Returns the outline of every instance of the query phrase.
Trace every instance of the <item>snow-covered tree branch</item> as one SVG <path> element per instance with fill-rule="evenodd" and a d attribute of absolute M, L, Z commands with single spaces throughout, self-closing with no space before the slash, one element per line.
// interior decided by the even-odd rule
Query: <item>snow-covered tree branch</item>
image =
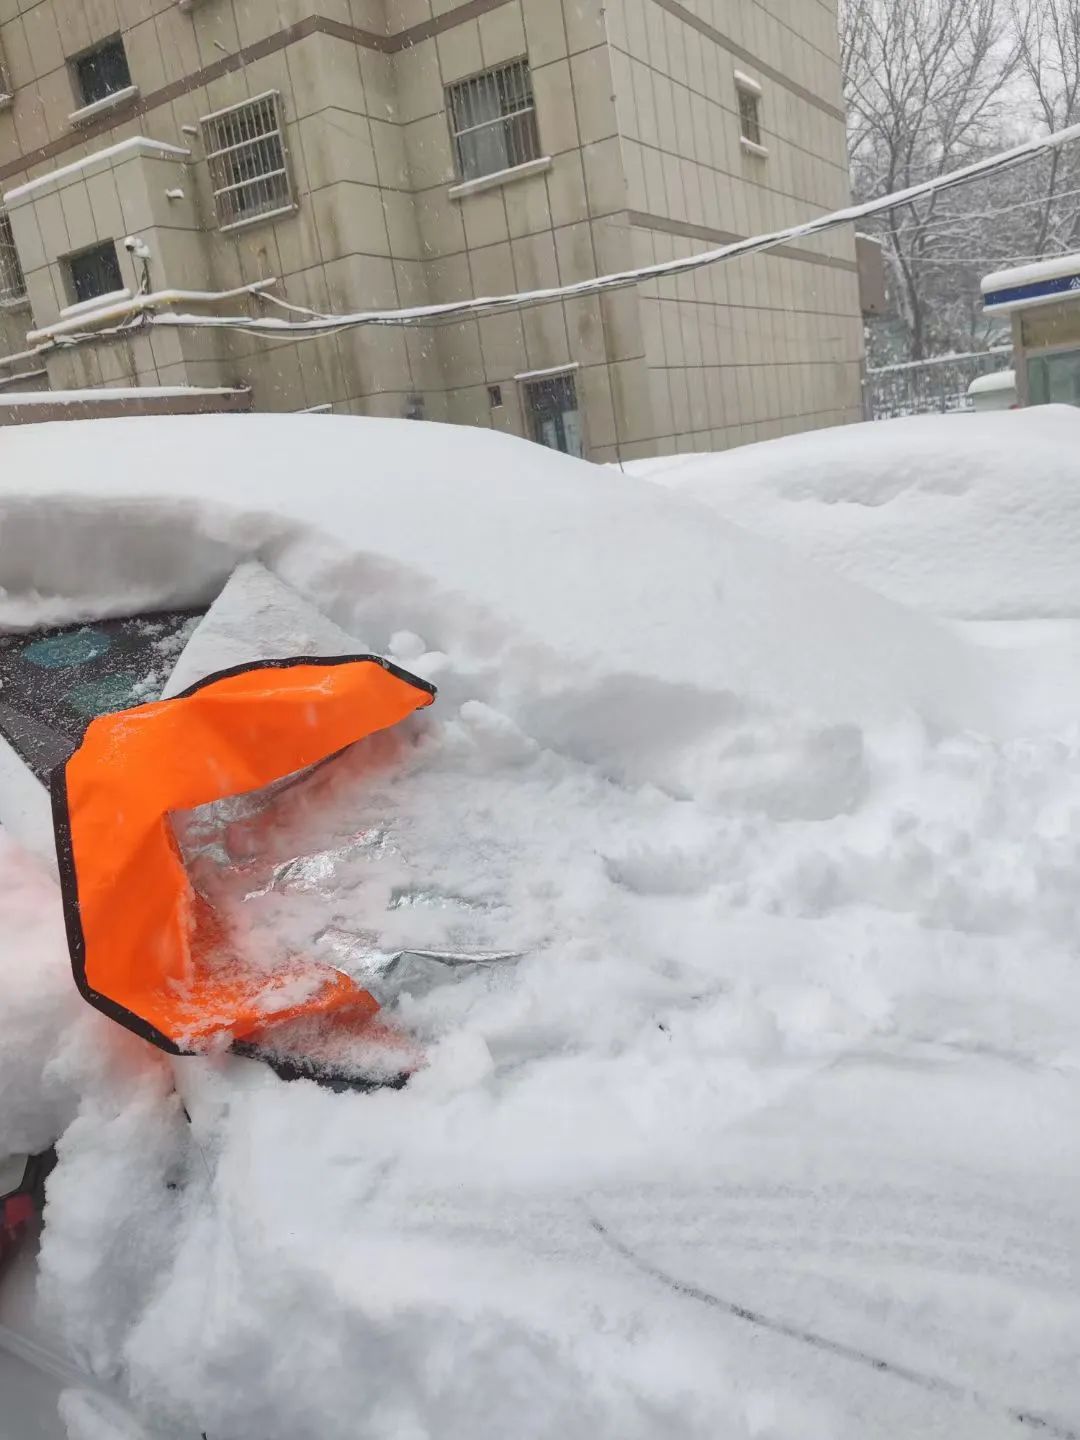
<path fill-rule="evenodd" d="M 1080 0 L 972 0 L 961 5 L 949 0 L 844 0 L 840 12 L 853 187 L 857 198 L 900 187 L 1030 137 L 1058 131 L 1080 119 Z M 1080 155 L 1065 147 L 1030 165 L 958 191 L 933 196 L 884 216 L 872 230 L 884 242 L 897 321 L 885 328 L 892 342 L 887 349 L 870 340 L 876 358 L 907 359 L 979 347 L 989 337 L 979 298 L 979 278 L 992 269 L 1077 248 L 1080 242 Z"/>

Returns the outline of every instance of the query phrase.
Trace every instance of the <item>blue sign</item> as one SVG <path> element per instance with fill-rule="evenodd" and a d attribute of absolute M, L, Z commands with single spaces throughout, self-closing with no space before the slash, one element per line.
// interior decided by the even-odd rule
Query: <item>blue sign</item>
<path fill-rule="evenodd" d="M 1071 292 L 1080 291 L 1080 273 L 1040 280 L 997 291 L 990 292 L 984 295 L 984 306 L 991 307 L 1012 304 L 1022 301 L 1050 298 Z"/>

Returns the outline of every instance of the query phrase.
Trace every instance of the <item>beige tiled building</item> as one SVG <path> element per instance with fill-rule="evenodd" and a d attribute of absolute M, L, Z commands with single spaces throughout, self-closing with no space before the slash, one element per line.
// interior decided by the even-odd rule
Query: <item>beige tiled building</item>
<path fill-rule="evenodd" d="M 835 0 L 0 0 L 0 385 L 60 389 L 132 385 L 250 385 L 256 408 L 413 416 L 508 429 L 599 460 L 723 446 L 858 418 L 862 336 L 853 235 L 846 230 L 675 280 L 435 327 L 356 329 L 314 339 L 131 325 L 130 313 L 141 292 L 197 292 L 160 308 L 289 316 L 254 296 L 212 301 L 207 296 L 273 278 L 278 299 L 325 314 L 395 308 L 543 288 L 710 249 L 731 239 L 787 226 L 842 205 L 848 197 Z M 94 342 L 23 354 L 49 341 L 94 326 Z M 107 335 L 92 314 L 105 306 L 118 318 Z"/>

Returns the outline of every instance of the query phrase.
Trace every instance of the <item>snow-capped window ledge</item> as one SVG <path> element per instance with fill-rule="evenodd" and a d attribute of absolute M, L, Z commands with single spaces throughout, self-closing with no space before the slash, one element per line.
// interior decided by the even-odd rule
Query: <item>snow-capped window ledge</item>
<path fill-rule="evenodd" d="M 217 228 L 217 233 L 227 234 L 246 229 L 262 223 L 277 221 L 298 214 L 299 206 L 296 202 L 271 210 L 258 213 L 245 218 Z"/>
<path fill-rule="evenodd" d="M 0 92 L 0 111 L 10 108 L 13 104 L 14 100 L 14 94 L 6 92 Z"/>
<path fill-rule="evenodd" d="M 68 123 L 73 127 L 77 127 L 90 121 L 102 114 L 118 109 L 134 101 L 139 95 L 139 86 L 131 85 L 106 96 L 69 114 Z"/>
<path fill-rule="evenodd" d="M 550 156 L 544 156 L 513 167 L 461 183 L 451 187 L 448 192 L 448 197 L 454 201 L 550 171 L 554 162 Z"/>
<path fill-rule="evenodd" d="M 246 387 L 146 386 L 131 385 L 123 387 L 107 387 L 77 390 L 53 390 L 8 396 L 3 404 L 32 406 L 32 405 L 77 404 L 88 402 L 134 399 L 168 399 L 192 396 L 211 397 L 250 394 Z M 25 372 L 16 378 L 23 381 L 38 372 Z"/>
<path fill-rule="evenodd" d="M 515 382 L 533 381 L 570 373 L 580 369 L 580 362 L 568 362 L 561 365 L 531 371 L 521 372 L 513 376 Z"/>
<path fill-rule="evenodd" d="M 770 153 L 768 148 L 748 139 L 744 135 L 740 140 L 741 148 L 747 153 L 761 159 L 767 159 Z"/>
<path fill-rule="evenodd" d="M 17 296 L 4 298 L 0 299 L 0 312 L 11 312 L 31 309 L 31 303 L 28 294 L 24 294 Z"/>
<path fill-rule="evenodd" d="M 62 308 L 59 313 L 60 317 L 64 319 L 88 315 L 97 310 L 128 300 L 132 298 L 130 289 L 125 288 L 120 290 L 97 296 Z"/>
<path fill-rule="evenodd" d="M 759 81 L 737 68 L 734 72 L 734 79 L 736 87 L 759 97 L 763 96 L 763 88 Z"/>
<path fill-rule="evenodd" d="M 39 368 L 33 370 L 18 372 L 10 376 L 0 378 L 0 393 L 18 385 L 33 381 L 47 380 L 48 374 L 47 369 Z M 4 399 L 5 404 L 10 403 L 15 397 L 7 394 Z"/>

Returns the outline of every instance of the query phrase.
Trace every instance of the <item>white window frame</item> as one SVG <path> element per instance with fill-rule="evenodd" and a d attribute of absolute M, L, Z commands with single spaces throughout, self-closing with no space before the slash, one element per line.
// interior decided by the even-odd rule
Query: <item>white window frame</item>
<path fill-rule="evenodd" d="M 0 208 L 0 308 L 18 308 L 26 305 L 28 301 L 26 281 L 15 243 L 9 214 Z"/>
<path fill-rule="evenodd" d="M 764 132 L 762 117 L 763 86 L 752 77 L 736 69 L 734 73 L 737 107 L 737 117 L 740 135 L 740 144 L 745 151 L 760 158 L 768 157 L 769 151 L 763 142 Z M 750 102 L 753 108 L 753 118 L 752 125 L 746 125 L 744 117 L 744 101 Z M 747 129 L 752 129 L 756 134 L 748 134 Z"/>
<path fill-rule="evenodd" d="M 0 46 L 0 111 L 12 106 L 14 99 L 14 91 L 2 46 Z"/>
<path fill-rule="evenodd" d="M 295 213 L 297 206 L 292 178 L 281 94 L 276 90 L 269 90 L 202 117 L 199 122 L 203 135 L 219 232 L 226 233 Z M 275 140 L 281 152 L 281 166 L 242 180 L 228 180 L 228 171 L 221 169 L 228 156 L 246 150 L 258 151 L 259 145 Z M 235 142 L 222 144 L 222 124 L 268 102 L 272 105 L 274 128 Z M 224 198 L 268 186 L 271 181 L 279 182 L 280 196 L 273 196 L 265 208 L 242 214 L 235 214 L 235 202 Z"/>
<path fill-rule="evenodd" d="M 522 56 L 446 85 L 446 106 L 456 175 L 462 186 L 469 186 L 493 176 L 512 175 L 516 170 L 545 163 L 541 142 L 532 73 L 528 58 Z M 526 98 L 517 108 L 489 119 L 470 124 L 463 124 L 461 111 L 468 107 L 470 87 L 475 92 L 485 86 L 497 92 L 499 76 L 515 70 L 520 72 L 524 82 L 522 88 Z M 467 174 L 462 142 L 468 137 L 499 129 L 510 137 L 508 164 L 476 175 Z M 521 127 L 528 143 L 518 146 L 522 153 L 513 154 L 518 130 L 517 123 L 521 117 L 532 117 Z"/>

